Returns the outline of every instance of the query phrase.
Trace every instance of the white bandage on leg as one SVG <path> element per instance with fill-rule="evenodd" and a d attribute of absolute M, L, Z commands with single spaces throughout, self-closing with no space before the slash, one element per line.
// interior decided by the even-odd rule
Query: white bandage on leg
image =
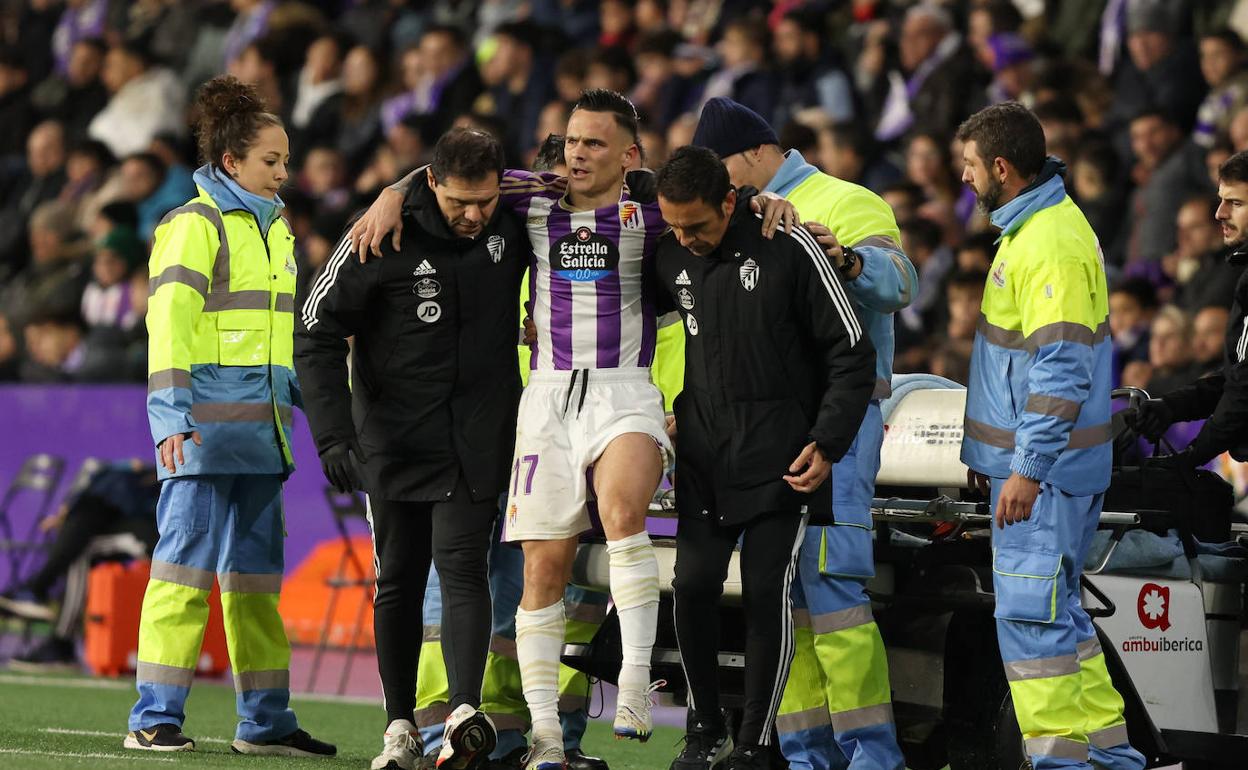
<path fill-rule="evenodd" d="M 607 542 L 611 594 L 619 617 L 623 655 L 623 663 L 618 683 L 620 688 L 642 690 L 649 686 L 651 654 L 656 640 L 657 614 L 659 599 L 659 585 L 658 566 L 653 545 L 647 532 L 642 532 L 622 539 Z"/>
<path fill-rule="evenodd" d="M 515 621 L 517 652 L 524 696 L 530 712 L 534 738 L 543 737 L 563 740 L 558 713 L 558 688 L 559 666 L 565 635 L 565 615 L 563 601 L 560 601 L 547 607 L 531 611 L 517 609 Z"/>

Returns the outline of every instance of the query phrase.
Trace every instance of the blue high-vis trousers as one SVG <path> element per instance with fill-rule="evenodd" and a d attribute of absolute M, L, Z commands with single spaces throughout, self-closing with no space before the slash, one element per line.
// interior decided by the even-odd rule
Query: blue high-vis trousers
<path fill-rule="evenodd" d="M 224 624 L 237 697 L 237 738 L 251 742 L 281 739 L 299 728 L 289 704 L 290 648 L 278 610 L 284 560 L 284 519 L 281 499 L 282 477 L 275 475 L 209 475 L 164 480 L 156 513 L 159 535 L 142 609 L 136 678 L 139 697 L 129 716 L 129 730 L 148 729 L 164 722 L 183 726 L 185 702 L 191 687 L 208 617 L 208 598 L 215 578 L 220 584 Z"/>
<path fill-rule="evenodd" d="M 1144 757 L 1129 745 L 1121 697 L 1112 684 L 1093 624 L 1081 605 L 1080 574 L 1100 517 L 1104 495 L 1072 496 L 1048 483 L 1042 483 L 1029 519 L 1001 528 L 993 526 L 993 573 L 999 646 L 1025 746 L 1035 770 L 1087 769 L 1090 760 L 1106 770 L 1142 770 Z M 991 485 L 993 514 L 1005 479 L 993 479 Z"/>
<path fill-rule="evenodd" d="M 832 468 L 834 526 L 808 528 L 799 556 L 798 575 L 791 592 L 794 608 L 796 651 L 777 721 L 782 752 L 794 770 L 901 770 L 905 767 L 893 722 L 887 664 L 883 643 L 871 612 L 865 584 L 874 574 L 871 507 L 883 436 L 883 421 L 878 403 L 872 401 L 850 451 Z"/>

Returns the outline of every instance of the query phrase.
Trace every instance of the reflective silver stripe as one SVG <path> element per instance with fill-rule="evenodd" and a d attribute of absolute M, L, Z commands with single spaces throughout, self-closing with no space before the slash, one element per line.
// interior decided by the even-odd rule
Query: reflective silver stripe
<path fill-rule="evenodd" d="M 183 265 L 176 264 L 165 268 L 159 275 L 149 279 L 149 296 L 153 296 L 161 286 L 175 283 L 187 286 L 206 298 L 209 286 L 209 280 L 207 276 Z"/>
<path fill-rule="evenodd" d="M 1025 411 L 1055 417 L 1073 422 L 1077 419 L 1082 406 L 1076 401 L 1055 396 L 1038 394 L 1030 394 L 1024 407 Z"/>
<path fill-rule="evenodd" d="M 991 446 L 1012 450 L 1014 446 L 1014 432 L 992 426 L 974 419 L 968 417 L 964 419 L 964 436 Z"/>
<path fill-rule="evenodd" d="M 294 295 L 289 293 L 278 293 L 275 300 L 274 309 L 278 312 L 294 313 Z"/>
<path fill-rule="evenodd" d="M 219 243 L 217 252 L 214 258 L 212 270 L 212 288 L 214 292 L 220 292 L 224 293 L 229 291 L 229 247 L 224 223 L 220 210 L 206 203 L 192 202 L 168 212 L 157 227 L 167 223 L 179 215 L 187 213 L 197 214 L 208 220 L 217 232 Z"/>
<path fill-rule="evenodd" d="M 1080 449 L 1092 447 L 1107 443 L 1112 440 L 1112 431 L 1109 422 L 1072 430 L 1069 435 L 1067 449 Z"/>
<path fill-rule="evenodd" d="M 588 697 L 583 695 L 563 694 L 558 698 L 558 711 L 565 714 L 572 713 L 586 709 L 589 703 Z"/>
<path fill-rule="evenodd" d="M 1078 643 L 1076 647 L 1077 657 L 1079 661 L 1085 661 L 1102 654 L 1102 649 L 1098 638 L 1094 637 Z"/>
<path fill-rule="evenodd" d="M 443 724 L 452 711 L 447 703 L 439 702 L 422 709 L 417 709 L 414 713 L 414 722 L 419 727 L 429 727 Z"/>
<path fill-rule="evenodd" d="M 885 235 L 872 235 L 848 246 L 855 249 L 862 247 L 875 247 L 897 251 L 901 251 L 901 247 L 897 243 L 891 236 Z"/>
<path fill-rule="evenodd" d="M 568 602 L 566 606 L 566 619 L 589 623 L 600 623 L 605 619 L 607 611 L 606 605 L 587 602 Z"/>
<path fill-rule="evenodd" d="M 1025 740 L 1025 749 L 1028 755 L 1034 756 L 1038 755 L 1072 760 L 1078 762 L 1086 762 L 1088 755 L 1088 744 L 1080 741 L 1054 736 L 1042 736 Z"/>
<path fill-rule="evenodd" d="M 249 573 L 229 572 L 217 574 L 222 592 L 264 594 L 275 594 L 280 593 L 282 582 L 282 573 L 263 574 L 259 573 Z"/>
<path fill-rule="evenodd" d="M 1070 675 L 1079 673 L 1080 669 L 1078 660 L 1075 655 L 1063 655 L 1051 657 L 1003 662 L 1007 681 L 1013 682 Z"/>
<path fill-rule="evenodd" d="M 991 446 L 1006 449 L 1015 449 L 1015 432 L 1000 428 L 966 417 L 964 421 L 964 436 Z M 1066 448 L 1071 449 L 1082 449 L 1094 447 L 1108 442 L 1113 438 L 1109 422 L 1101 424 L 1079 428 L 1070 431 Z"/>
<path fill-rule="evenodd" d="M 171 368 L 150 373 L 148 379 L 148 393 L 168 388 L 191 388 L 191 376 L 189 370 Z"/>
<path fill-rule="evenodd" d="M 270 306 L 270 293 L 266 290 L 245 290 L 234 292 L 218 292 L 214 286 L 213 290 L 206 299 L 204 310 L 210 312 L 229 310 L 268 310 Z"/>
<path fill-rule="evenodd" d="M 206 591 L 212 590 L 214 578 L 214 572 L 189 566 L 170 563 L 153 559 L 150 570 L 150 578 Z"/>
<path fill-rule="evenodd" d="M 253 671 L 234 674 L 234 684 L 237 692 L 267 689 L 289 689 L 289 671 L 285 669 L 273 670 Z"/>
<path fill-rule="evenodd" d="M 1089 744 L 1100 748 L 1110 748 L 1128 743 L 1129 739 L 1127 727 L 1124 722 L 1116 725 L 1088 733 Z"/>
<path fill-rule="evenodd" d="M 500 732 L 508 730 L 515 730 L 522 733 L 527 731 L 529 727 L 527 717 L 523 717 L 512 714 L 505 714 L 494 712 L 486 712 L 492 721 L 496 730 Z M 421 728 L 429 725 L 421 725 L 418 720 L 417 725 Z"/>
<path fill-rule="evenodd" d="M 1034 353 L 1041 346 L 1060 341 L 1070 341 L 1093 346 L 1105 340 L 1109 335 L 1108 319 L 1103 321 L 1093 330 L 1081 324 L 1072 322 L 1057 322 L 1038 328 L 1025 338 L 1021 330 L 1011 330 L 991 324 L 981 312 L 977 325 L 977 330 L 991 344 L 1010 349 L 1027 350 Z"/>
<path fill-rule="evenodd" d="M 873 618 L 870 606 L 865 604 L 835 612 L 811 615 L 811 625 L 815 634 L 826 634 L 860 626 L 872 622 Z"/>
<path fill-rule="evenodd" d="M 811 616 L 808 609 L 798 608 L 794 608 L 792 612 L 794 629 L 811 629 Z"/>
<path fill-rule="evenodd" d="M 871 398 L 877 400 L 882 400 L 887 398 L 892 395 L 891 383 L 887 380 L 880 378 L 875 381 L 875 385 L 872 393 Z"/>
<path fill-rule="evenodd" d="M 826 705 L 822 705 L 802 711 L 788 714 L 784 713 L 777 714 L 775 721 L 778 732 L 783 735 L 826 726 L 831 726 L 832 722 Z"/>
<path fill-rule="evenodd" d="M 890 724 L 894 721 L 891 703 L 886 703 L 830 714 L 830 720 L 835 731 L 839 733 L 847 730 L 858 729 L 885 724 Z"/>
<path fill-rule="evenodd" d="M 425 625 L 422 634 L 422 642 L 441 642 L 441 625 L 429 624 L 431 625 Z"/>
<path fill-rule="evenodd" d="M 190 688 L 193 681 L 195 673 L 193 669 L 189 669 L 144 661 L 139 660 L 136 667 L 136 681 Z"/>
<path fill-rule="evenodd" d="M 491 637 L 489 648 L 489 652 L 509 660 L 518 660 L 516 641 L 499 635 L 495 635 Z"/>
<path fill-rule="evenodd" d="M 198 423 L 242 422 L 255 421 L 272 421 L 274 416 L 273 404 L 265 402 L 197 402 L 192 405 L 192 419 Z"/>

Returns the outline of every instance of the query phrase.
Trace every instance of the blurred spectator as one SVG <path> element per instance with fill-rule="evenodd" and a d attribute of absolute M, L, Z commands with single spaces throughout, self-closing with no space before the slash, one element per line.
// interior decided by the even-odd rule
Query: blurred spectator
<path fill-rule="evenodd" d="M 1179 27 L 1175 4 L 1165 0 L 1131 0 L 1127 5 L 1127 49 L 1129 56 L 1121 62 L 1115 74 L 1113 115 L 1116 123 L 1124 125 L 1143 110 L 1158 110 L 1173 116 L 1177 126 L 1190 127 L 1205 93 L 1204 82 L 1201 78 L 1198 56 L 1190 42 L 1175 37 Z"/>
<path fill-rule="evenodd" d="M 637 33 L 631 3 L 624 0 L 599 0 L 599 29 L 598 46 L 602 48 L 618 48 L 626 51 L 631 50 L 636 41 Z"/>
<path fill-rule="evenodd" d="M 314 40 L 307 50 L 304 64 L 300 69 L 296 86 L 294 103 L 290 112 L 290 123 L 293 128 L 300 131 L 308 127 L 317 108 L 328 99 L 340 93 L 342 89 L 341 72 L 346 46 L 337 35 L 325 34 Z"/>
<path fill-rule="evenodd" d="M 76 42 L 72 48 L 66 72 L 53 74 L 35 87 L 30 96 L 31 103 L 44 117 L 57 120 L 64 126 L 68 143 L 75 144 L 85 139 L 90 122 L 107 104 L 110 95 L 100 79 L 107 47 L 99 38 L 86 38 Z"/>
<path fill-rule="evenodd" d="M 970 235 L 957 247 L 955 255 L 955 270 L 962 273 L 980 273 L 987 275 L 990 270 L 996 254 L 997 248 L 996 242 L 998 235 L 993 232 L 983 232 Z"/>
<path fill-rule="evenodd" d="M 985 288 L 986 272 L 956 270 L 949 275 L 946 284 L 946 300 L 945 315 L 947 319 L 943 335 L 936 335 L 933 355 L 930 364 L 930 370 L 936 374 L 964 384 L 968 382 L 971 353 Z"/>
<path fill-rule="evenodd" d="M 58 196 L 59 200 L 73 207 L 75 211 L 75 225 L 80 230 L 87 230 L 103 203 L 120 194 L 120 184 L 115 171 L 116 162 L 108 148 L 100 142 L 88 140 L 70 150 L 66 164 L 66 183 Z"/>
<path fill-rule="evenodd" d="M 151 66 L 147 52 L 135 43 L 118 43 L 111 47 L 105 57 L 102 79 L 111 96 L 107 106 L 91 120 L 88 130 L 90 137 L 106 144 L 116 157 L 121 157 L 145 150 L 156 135 L 163 132 L 183 135 L 186 130 L 184 111 L 186 103 L 184 88 L 169 70 Z"/>
<path fill-rule="evenodd" d="M 1124 212 L 1126 204 L 1126 195 L 1120 182 L 1117 157 L 1109 143 L 1104 141 L 1092 141 L 1080 145 L 1074 156 L 1072 194 L 1097 237 L 1108 264 L 1112 266 L 1120 266 L 1124 260 L 1126 230 L 1124 226 Z"/>
<path fill-rule="evenodd" d="M 925 197 L 921 188 L 907 180 L 900 180 L 883 188 L 880 195 L 891 207 L 898 222 L 914 220 L 918 215 L 919 207 L 923 204 Z"/>
<path fill-rule="evenodd" d="M 541 110 L 551 99 L 554 87 L 538 64 L 536 46 L 538 30 L 526 21 L 501 25 L 496 34 L 497 49 L 482 70 L 482 78 L 488 86 L 488 113 L 506 117 L 507 130 L 504 142 L 512 152 L 527 152 L 537 145 L 534 135 Z"/>
<path fill-rule="evenodd" d="M 1219 199 L 1208 194 L 1188 199 L 1179 210 L 1176 218 L 1177 246 L 1173 256 L 1175 277 L 1177 285 L 1174 302 L 1191 314 L 1211 304 L 1230 308 L 1233 297 L 1234 288 L 1244 268 L 1243 264 L 1233 264 L 1227 261 L 1218 221 L 1214 218 Z"/>
<path fill-rule="evenodd" d="M 597 0 L 532 0 L 531 20 L 541 26 L 559 29 L 565 38 L 582 46 L 589 45 L 597 40 L 599 32 L 599 17 Z"/>
<path fill-rule="evenodd" d="M 1228 140 L 1220 139 L 1207 152 L 1205 158 L 1205 165 L 1211 187 L 1216 188 L 1219 183 L 1220 177 L 1219 170 L 1221 166 L 1234 152 Z"/>
<path fill-rule="evenodd" d="M 1235 152 L 1240 152 L 1248 149 L 1248 107 L 1239 109 L 1235 112 L 1228 129 L 1228 137 Z"/>
<path fill-rule="evenodd" d="M 639 42 L 634 55 L 637 69 L 637 82 L 631 93 L 630 98 L 647 124 L 663 131 L 681 114 L 691 106 L 694 83 L 676 72 L 674 58 L 675 50 L 681 42 L 680 37 L 674 32 L 663 30 L 645 36 Z"/>
<path fill-rule="evenodd" d="M 45 310 L 32 317 L 24 329 L 25 355 L 19 366 L 19 377 L 24 383 L 39 383 L 110 381 L 117 379 L 118 367 L 109 352 L 93 348 L 86 342 L 86 328 L 76 309 L 71 311 Z"/>
<path fill-rule="evenodd" d="M 126 227 L 137 232 L 138 226 L 138 212 L 134 204 L 120 200 L 103 204 L 86 231 L 89 238 L 94 241 L 102 239 L 116 227 Z"/>
<path fill-rule="evenodd" d="M 0 115 L 4 116 L 0 123 L 0 156 L 19 153 L 35 120 L 36 112 L 30 100 L 29 75 L 28 69 L 16 52 L 0 50 Z"/>
<path fill-rule="evenodd" d="M 557 99 L 569 105 L 574 104 L 585 87 L 585 80 L 591 54 L 591 50 L 578 48 L 562 53 L 557 59 L 554 71 L 554 88 Z"/>
<path fill-rule="evenodd" d="M 596 49 L 589 61 L 585 78 L 585 89 L 605 89 L 624 94 L 630 93 L 636 81 L 636 74 L 631 56 L 625 49 L 613 46 Z"/>
<path fill-rule="evenodd" d="M 1006 32 L 997 32 L 988 37 L 986 44 L 993 79 L 986 90 L 986 101 L 991 104 L 1009 101 L 1018 101 L 1029 107 L 1035 103 L 1032 88 L 1035 82 L 1033 63 L 1036 53 L 1022 36 Z"/>
<path fill-rule="evenodd" d="M 1200 309 L 1195 315 L 1192 325 L 1191 350 L 1194 364 L 1200 376 L 1221 368 L 1226 337 L 1226 330 L 1229 318 L 1229 308 L 1222 305 L 1211 305 Z"/>
<path fill-rule="evenodd" d="M 1149 330 L 1157 305 L 1155 290 L 1147 280 L 1140 278 L 1132 278 L 1120 282 L 1111 289 L 1109 297 L 1109 323 L 1113 342 L 1112 355 L 1114 376 L 1113 381 L 1114 387 L 1121 385 L 1124 369 L 1131 364 L 1147 363 L 1149 355 Z"/>
<path fill-rule="evenodd" d="M 766 68 L 768 34 L 766 26 L 753 19 L 741 18 L 726 25 L 717 49 L 722 66 L 707 81 L 700 100 L 702 106 L 713 97 L 728 97 L 762 115 L 773 115 L 777 101 L 776 80 Z"/>
<path fill-rule="evenodd" d="M 667 160 L 671 151 L 666 141 L 665 135 L 654 128 L 643 126 L 638 133 L 641 143 L 643 168 L 659 169 Z"/>
<path fill-rule="evenodd" d="M 121 226 L 115 228 L 97 243 L 92 265 L 92 278 L 84 290 L 81 305 L 81 315 L 87 327 L 94 332 L 97 328 L 105 332 L 121 333 L 132 329 L 143 320 L 132 305 L 128 280 L 132 273 L 143 264 L 146 258 L 146 249 L 134 231 L 127 227 Z"/>
<path fill-rule="evenodd" d="M 1062 97 L 1037 104 L 1033 111 L 1044 130 L 1047 154 L 1058 157 L 1069 164 L 1073 164 L 1081 141 L 1085 133 L 1083 116 L 1076 102 L 1072 98 Z M 1106 151 L 1113 152 L 1107 146 Z"/>
<path fill-rule="evenodd" d="M 247 44 L 235 59 L 231 59 L 227 67 L 227 72 L 245 83 L 255 86 L 260 96 L 275 114 L 284 115 L 288 113 L 289 100 L 285 96 L 279 75 L 280 43 L 272 37 L 262 37 Z"/>
<path fill-rule="evenodd" d="M 1143 387 L 1153 397 L 1163 395 L 1191 383 L 1199 374 L 1193 370 L 1189 341 L 1191 334 L 1189 318 L 1182 310 L 1172 305 L 1166 305 L 1157 311 L 1150 328 L 1149 355 L 1147 367 L 1142 367 L 1140 371 L 1145 376 L 1142 382 L 1124 370 L 1123 386 Z"/>
<path fill-rule="evenodd" d="M 898 168 L 877 153 L 875 144 L 867 130 L 858 122 L 827 124 L 818 129 L 818 163 L 824 172 L 836 177 L 859 184 L 878 193 L 889 185 L 900 180 L 903 175 Z"/>
<path fill-rule="evenodd" d="M 15 381 L 18 377 L 18 370 L 20 357 L 19 350 L 13 327 L 6 316 L 0 312 L 0 383 Z"/>
<path fill-rule="evenodd" d="M 329 147 L 314 147 L 308 152 L 298 179 L 298 185 L 300 190 L 319 202 L 319 209 L 324 212 L 341 212 L 346 209 L 350 201 L 351 193 L 347 185 L 345 159 L 336 149 Z"/>
<path fill-rule="evenodd" d="M 44 121 L 33 129 L 26 141 L 26 160 L 24 169 L 14 175 L 3 191 L 0 206 L 0 281 L 22 269 L 28 263 L 25 242 L 28 225 L 34 212 L 40 205 L 57 197 L 65 184 L 66 149 L 63 128 L 57 121 Z"/>
<path fill-rule="evenodd" d="M 1204 79 L 1210 90 L 1198 109 L 1193 141 L 1204 148 L 1213 147 L 1218 135 L 1227 132 L 1233 115 L 1248 102 L 1248 72 L 1244 70 L 1245 48 L 1242 38 L 1235 32 L 1227 28 L 1209 33 L 1199 40 L 1200 69 Z"/>
<path fill-rule="evenodd" d="M 151 241 L 156 227 L 165 214 L 182 205 L 189 199 L 195 197 L 195 187 L 189 172 L 185 167 L 167 168 L 158 156 L 150 152 L 140 152 L 125 158 L 120 165 L 121 198 L 135 205 L 138 213 L 138 234 L 145 241 Z"/>
<path fill-rule="evenodd" d="M 666 143 L 669 148 L 675 149 L 691 144 L 697 126 L 698 116 L 693 113 L 684 113 L 675 120 L 668 128 L 666 135 Z"/>
<path fill-rule="evenodd" d="M 62 76 L 68 74 L 71 67 L 72 52 L 78 42 L 90 38 L 103 39 L 108 31 L 117 29 L 122 15 L 126 10 L 126 3 L 107 0 L 68 0 L 52 37 L 51 45 L 55 63 L 55 71 Z"/>
<path fill-rule="evenodd" d="M 951 206 L 955 204 L 961 192 L 960 182 L 955 176 L 951 165 L 952 159 L 947 145 L 936 134 L 921 131 L 912 135 L 906 144 L 906 178 L 922 190 L 925 198 L 930 201 L 936 201 Z"/>
<path fill-rule="evenodd" d="M 230 4 L 237 15 L 226 36 L 223 52 L 223 64 L 227 67 L 242 55 L 247 46 L 264 35 L 268 29 L 270 17 L 278 4 L 277 0 L 230 0 Z"/>
<path fill-rule="evenodd" d="M 916 321 L 922 326 L 922 320 L 929 320 L 938 309 L 941 299 L 941 288 L 945 276 L 953 266 L 953 255 L 951 250 L 942 244 L 942 231 L 938 224 L 928 219 L 917 217 L 899 223 L 903 244 L 903 249 L 917 269 L 919 282 L 911 304 L 900 313 L 899 317 L 909 319 L 912 324 Z"/>
<path fill-rule="evenodd" d="M 878 115 L 876 137 L 882 141 L 891 142 L 900 138 L 921 119 L 923 129 L 950 136 L 964 117 L 970 114 L 973 95 L 981 92 L 982 79 L 976 74 L 973 56 L 963 43 L 962 36 L 954 29 L 948 12 L 937 6 L 921 4 L 913 6 L 906 12 L 898 44 L 898 68 L 871 73 L 874 82 L 867 96 L 876 100 L 874 114 Z"/>
<path fill-rule="evenodd" d="M 344 60 L 341 92 L 325 99 L 315 111 L 304 133 L 303 141 L 306 146 L 325 145 L 337 148 L 347 160 L 348 167 L 353 173 L 359 171 L 374 153 L 375 143 L 381 135 L 381 107 L 385 76 L 384 64 L 376 51 L 365 46 L 357 45 L 349 50 Z"/>
<path fill-rule="evenodd" d="M 395 163 L 403 174 L 423 164 L 427 155 L 440 135 L 433 130 L 432 119 L 426 116 L 408 115 L 387 133 L 387 144 L 394 155 Z"/>
<path fill-rule="evenodd" d="M 430 116 L 433 122 L 433 130 L 439 135 L 445 131 L 456 117 L 470 110 L 483 85 L 468 47 L 468 41 L 463 31 L 451 26 L 434 25 L 425 29 L 418 46 L 405 52 L 402 61 L 402 76 L 406 91 L 384 102 L 382 109 L 382 127 L 387 134 L 405 115 L 414 114 Z"/>
<path fill-rule="evenodd" d="M 844 68 L 829 46 L 825 48 L 826 25 L 823 16 L 815 10 L 797 10 L 787 12 L 773 30 L 772 39 L 779 71 L 779 87 L 776 110 L 772 122 L 773 126 L 784 126 L 801 108 L 818 108 L 826 118 L 834 122 L 852 121 L 856 117 L 855 96 L 851 81 Z"/>
<path fill-rule="evenodd" d="M 1155 109 L 1147 109 L 1135 116 L 1130 125 L 1131 147 L 1136 160 L 1131 176 L 1137 186 L 1131 197 L 1128 215 L 1126 253 L 1127 263 L 1156 262 L 1175 248 L 1174 220 L 1181 203 L 1195 193 L 1210 192 L 1201 150 L 1185 137 L 1168 113 Z"/>

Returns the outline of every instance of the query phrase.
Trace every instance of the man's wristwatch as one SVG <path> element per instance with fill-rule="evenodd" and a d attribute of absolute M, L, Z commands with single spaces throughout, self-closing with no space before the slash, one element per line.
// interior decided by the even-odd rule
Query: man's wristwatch
<path fill-rule="evenodd" d="M 842 246 L 843 262 L 838 266 L 838 270 L 844 274 L 849 274 L 861 259 L 854 249 L 848 246 Z"/>

